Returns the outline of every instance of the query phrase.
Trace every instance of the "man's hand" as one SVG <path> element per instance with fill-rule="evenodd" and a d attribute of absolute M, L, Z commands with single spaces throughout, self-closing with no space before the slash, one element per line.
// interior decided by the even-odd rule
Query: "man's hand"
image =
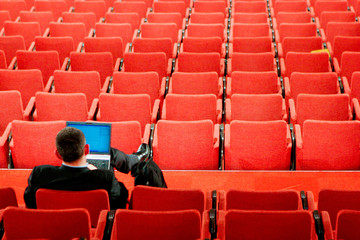
<path fill-rule="evenodd" d="M 91 164 L 88 164 L 88 168 L 91 170 L 94 170 L 98 168 Z"/>

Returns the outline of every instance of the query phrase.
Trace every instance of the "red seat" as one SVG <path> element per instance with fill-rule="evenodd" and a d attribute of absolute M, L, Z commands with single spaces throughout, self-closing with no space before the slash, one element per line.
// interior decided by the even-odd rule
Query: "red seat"
<path fill-rule="evenodd" d="M 227 41 L 227 34 L 223 24 L 200 24 L 193 23 L 189 24 L 187 29 L 185 32 L 185 37 L 220 37 L 224 43 Z"/>
<path fill-rule="evenodd" d="M 52 22 L 54 23 L 50 23 L 50 37 L 72 37 L 74 42 L 74 47 L 77 48 L 80 43 L 84 41 L 84 39 L 87 35 L 86 28 L 84 23 L 77 22 L 73 23 L 56 23 Z"/>
<path fill-rule="evenodd" d="M 24 39 L 22 36 L 18 35 L 13 35 L 15 36 L 1 36 L 0 39 L 0 49 L 4 51 L 6 58 L 6 62 L 8 66 L 9 66 L 16 55 L 16 51 L 19 50 L 26 50 L 25 48 L 25 44 Z"/>
<path fill-rule="evenodd" d="M 141 1 L 115 1 L 113 5 L 113 12 L 116 13 L 137 13 L 140 19 L 143 18 L 145 18 L 147 9 L 146 3 Z"/>
<path fill-rule="evenodd" d="M 355 13 L 350 11 L 340 11 L 340 9 L 338 10 L 335 11 L 337 12 L 329 11 L 325 11 L 321 13 L 320 18 L 320 25 L 323 30 L 324 28 L 324 32 L 328 31 L 327 30 L 327 24 L 330 22 L 355 22 Z"/>
<path fill-rule="evenodd" d="M 220 37 L 205 37 L 207 38 L 199 37 L 185 37 L 182 44 L 180 48 L 180 52 L 206 53 L 215 52 L 216 52 L 220 54 L 222 58 L 225 58 L 226 52 L 226 48 Z"/>
<path fill-rule="evenodd" d="M 285 37 L 282 43 L 278 43 L 277 45 L 278 49 L 278 56 L 281 58 L 286 58 L 287 53 L 290 52 L 311 52 L 311 51 L 323 49 L 323 45 L 322 40 L 320 37 Z"/>
<path fill-rule="evenodd" d="M 217 72 L 218 76 L 223 76 L 224 72 L 224 60 L 219 58 L 221 57 L 219 53 L 193 53 L 183 52 L 178 54 L 178 59 L 176 63 L 175 70 L 175 72 Z M 196 62 L 198 64 L 193 64 Z"/>
<path fill-rule="evenodd" d="M 341 58 L 341 64 L 339 64 L 339 62 L 336 57 L 333 60 L 335 71 L 337 74 L 343 77 L 346 77 L 350 85 L 351 83 L 351 77 L 353 73 L 353 72 L 360 71 L 360 67 L 359 64 L 357 64 L 360 59 L 360 52 L 348 52 L 346 51 L 342 53 Z"/>
<path fill-rule="evenodd" d="M 95 28 L 95 25 L 97 21 L 96 16 L 94 13 L 90 12 L 75 12 L 77 13 L 71 12 L 72 13 L 67 12 L 63 12 L 62 14 L 62 18 L 64 23 L 73 23 L 77 22 L 84 23 L 85 25 L 86 33 L 89 33 L 90 30 Z"/>
<path fill-rule="evenodd" d="M 15 21 L 16 19 L 19 15 L 20 11 L 23 11 L 30 10 L 30 5 L 28 8 L 24 0 L 5 0 L 0 2 L 0 10 L 4 10 L 8 11 L 10 15 L 11 21 Z"/>
<path fill-rule="evenodd" d="M 282 23 L 278 28 L 278 30 L 275 30 L 275 34 L 276 42 L 282 42 L 285 37 L 314 37 L 318 36 L 317 33 L 316 24 L 314 23 Z"/>
<path fill-rule="evenodd" d="M 4 24 L 4 32 L 5 36 L 10 36 L 19 35 L 23 36 L 25 44 L 26 49 L 28 49 L 34 40 L 36 36 L 40 36 L 41 35 L 40 24 L 36 22 L 24 22 L 26 23 L 18 22 L 12 22 L 6 21 Z"/>
<path fill-rule="evenodd" d="M 9 206 L 12 206 L 17 207 L 18 205 L 15 190 L 11 187 L 4 187 L 0 188 L 0 209 L 3 209 Z"/>
<path fill-rule="evenodd" d="M 96 37 L 121 37 L 123 41 L 123 46 L 132 41 L 133 33 L 133 31 L 130 24 L 128 23 L 98 23 L 95 25 Z"/>
<path fill-rule="evenodd" d="M 119 64 L 120 59 L 123 58 L 124 49 L 123 42 L 121 37 L 98 37 L 94 38 L 90 37 L 88 37 L 84 39 L 84 48 L 85 52 L 89 53 L 102 52 L 110 52 L 112 55 L 114 68 L 116 64 Z"/>
<path fill-rule="evenodd" d="M 267 23 L 251 24 L 253 23 L 248 24 L 244 23 L 237 23 L 233 24 L 230 30 L 230 40 L 228 41 L 232 42 L 234 38 L 239 37 L 246 37 L 250 38 L 259 37 L 272 37 L 271 29 Z"/>
<path fill-rule="evenodd" d="M 263 13 L 263 12 L 267 13 L 267 5 L 265 1 L 236 1 L 234 5 L 234 12 L 237 13 Z"/>
<path fill-rule="evenodd" d="M 177 25 L 174 23 L 145 23 L 140 25 L 140 37 L 143 38 L 170 38 L 174 44 L 181 41 L 181 34 L 179 32 Z"/>
<path fill-rule="evenodd" d="M 227 72 L 227 76 L 231 76 L 232 72 L 237 71 L 259 72 L 272 71 L 276 72 L 277 70 L 276 64 L 273 53 L 267 52 L 263 53 L 233 53 L 232 59 L 228 59 Z"/>
<path fill-rule="evenodd" d="M 44 34 L 46 29 L 49 27 L 50 23 L 50 22 L 55 21 L 53 13 L 49 11 L 45 12 L 35 12 L 25 11 L 21 11 L 19 15 L 20 17 L 20 21 L 23 22 L 38 22 L 40 25 L 41 34 Z"/>
<path fill-rule="evenodd" d="M 64 36 L 66 37 L 36 37 L 35 40 L 35 47 L 36 51 L 47 51 L 54 50 L 58 52 L 59 56 L 59 60 L 60 64 L 63 64 L 65 59 L 69 57 L 70 57 L 70 53 L 75 50 L 74 42 L 72 37 L 68 37 Z"/>
<path fill-rule="evenodd" d="M 61 18 L 61 16 L 63 12 L 67 12 L 69 9 L 69 7 L 65 1 L 61 0 L 36 0 L 34 1 L 35 11 L 37 12 L 50 11 L 52 12 L 54 16 L 54 20 L 57 21 L 60 16 Z"/>
<path fill-rule="evenodd" d="M 105 15 L 107 11 L 107 9 L 105 1 L 80 1 L 76 0 L 74 4 L 74 12 L 91 12 L 95 13 L 96 17 L 96 20 L 99 21 L 101 17 L 102 18 L 106 16 Z"/>
<path fill-rule="evenodd" d="M 105 23 L 128 23 L 130 24 L 132 29 L 136 29 L 139 27 L 140 23 L 140 18 L 138 14 L 139 13 L 106 13 L 105 18 Z"/>

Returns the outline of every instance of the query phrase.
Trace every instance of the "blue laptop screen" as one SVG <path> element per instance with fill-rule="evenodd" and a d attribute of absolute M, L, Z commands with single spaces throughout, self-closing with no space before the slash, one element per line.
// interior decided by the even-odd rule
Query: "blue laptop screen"
<path fill-rule="evenodd" d="M 109 153 L 110 151 L 111 128 L 111 124 L 92 123 L 78 122 L 67 122 L 67 126 L 76 128 L 80 130 L 84 133 L 86 139 L 86 143 L 89 144 L 90 148 L 90 153 Z"/>

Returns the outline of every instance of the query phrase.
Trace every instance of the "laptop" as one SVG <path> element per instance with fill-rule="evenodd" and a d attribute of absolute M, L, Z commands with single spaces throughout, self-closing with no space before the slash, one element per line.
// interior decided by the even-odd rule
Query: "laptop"
<path fill-rule="evenodd" d="M 93 165 L 99 169 L 105 169 L 110 170 L 110 153 L 111 131 L 111 124 L 106 123 L 86 122 L 75 122 L 69 121 L 65 124 L 69 127 L 73 127 L 78 129 L 83 132 L 85 136 L 86 142 L 89 146 L 90 150 L 87 156 L 87 162 Z"/>

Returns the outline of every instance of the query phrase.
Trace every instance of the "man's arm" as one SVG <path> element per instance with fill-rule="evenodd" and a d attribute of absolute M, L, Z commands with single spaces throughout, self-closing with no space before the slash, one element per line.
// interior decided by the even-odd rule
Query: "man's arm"
<path fill-rule="evenodd" d="M 24 200 L 27 208 L 36 208 L 36 192 L 38 188 L 34 185 L 34 175 L 36 175 L 36 167 L 35 167 L 30 174 L 29 178 L 28 179 L 28 185 L 24 193 Z"/>
<path fill-rule="evenodd" d="M 112 174 L 112 180 L 111 193 L 109 197 L 110 203 L 110 207 L 111 209 L 126 208 L 127 201 L 128 197 L 128 191 L 124 184 L 122 182 L 118 182 L 113 173 Z"/>

